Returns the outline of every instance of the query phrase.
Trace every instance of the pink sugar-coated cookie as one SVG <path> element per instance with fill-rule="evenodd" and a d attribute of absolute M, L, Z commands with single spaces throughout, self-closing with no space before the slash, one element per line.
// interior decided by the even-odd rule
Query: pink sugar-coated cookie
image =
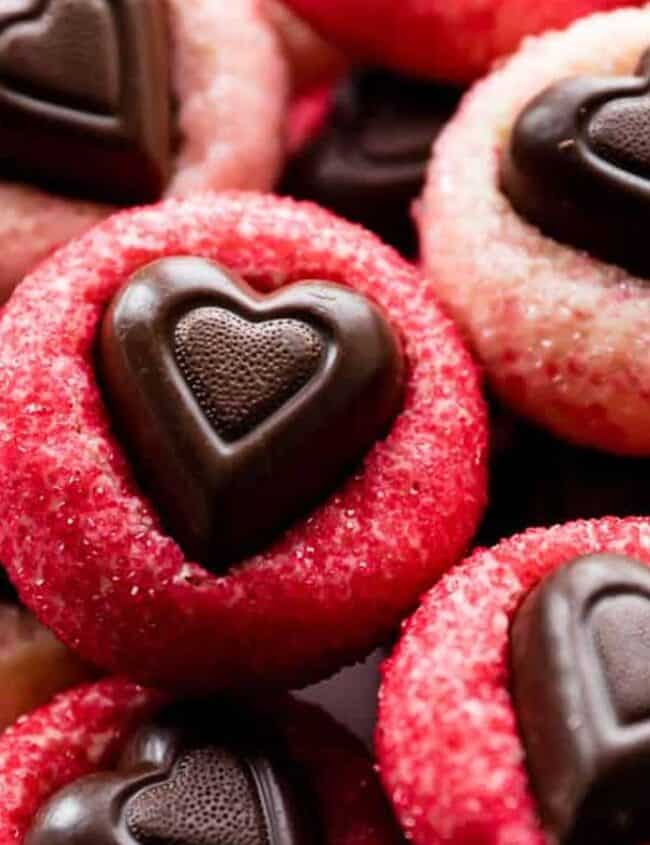
<path fill-rule="evenodd" d="M 484 504 L 486 431 L 484 406 L 475 369 L 455 330 L 414 268 L 369 233 L 313 205 L 249 193 L 199 197 L 117 215 L 59 251 L 19 286 L 0 319 L 0 554 L 25 602 L 66 642 L 87 659 L 144 681 L 209 689 L 265 684 L 301 685 L 359 657 L 386 639 L 426 586 L 464 554 Z M 164 255 L 193 254 L 220 261 L 263 292 L 303 279 L 324 279 L 352 287 L 380 304 L 402 337 L 407 364 L 405 398 L 388 436 L 371 447 L 361 468 L 315 510 L 260 553 L 218 578 L 184 557 L 178 545 L 162 530 L 158 514 L 137 486 L 102 399 L 93 366 L 98 324 L 112 296 L 136 269 Z"/>
<path fill-rule="evenodd" d="M 381 775 L 408 838 L 417 845 L 543 845 L 548 841 L 541 829 L 529 783 L 509 687 L 509 625 L 525 595 L 547 574 L 577 557 L 604 550 L 650 563 L 650 520 L 606 518 L 598 521 L 581 521 L 545 529 L 535 529 L 507 540 L 492 549 L 481 549 L 443 578 L 426 596 L 422 604 L 406 625 L 394 653 L 384 666 L 377 744 Z"/>
<path fill-rule="evenodd" d="M 237 188 L 270 189 L 282 164 L 284 141 L 284 123 L 288 86 L 286 61 L 274 30 L 256 0 L 225 2 L 170 0 L 164 4 L 168 10 L 171 47 L 171 84 L 177 110 L 174 119 L 180 142 L 174 158 L 172 176 L 166 190 L 166 196 L 184 196 L 198 190 Z M 41 259 L 58 246 L 116 209 L 65 198 L 23 184 L 0 182 L 0 302 L 5 300 L 19 280 Z"/>
<path fill-rule="evenodd" d="M 435 288 L 465 332 L 498 395 L 515 410 L 573 442 L 616 452 L 641 455 L 650 453 L 650 435 L 646 422 L 650 407 L 650 351 L 646 339 L 650 330 L 650 301 L 647 281 L 545 236 L 516 213 L 498 184 L 499 160 L 516 117 L 533 96 L 561 78 L 584 74 L 609 76 L 631 74 L 650 41 L 650 10 L 625 10 L 586 18 L 562 33 L 531 40 L 511 61 L 475 87 L 438 141 L 418 215 L 423 261 Z"/>
<path fill-rule="evenodd" d="M 289 5 L 335 43 L 357 56 L 369 61 L 419 76 L 461 83 L 472 81 L 486 72 L 494 60 L 513 51 L 524 36 L 564 26 L 585 15 L 632 4 L 628 0 L 562 0 L 456 0 L 452 4 L 447 0 L 353 0 L 285 0 Z"/>
<path fill-rule="evenodd" d="M 85 775 L 110 768 L 130 734 L 141 724 L 158 711 L 164 702 L 160 694 L 137 686 L 125 680 L 110 679 L 63 693 L 47 706 L 19 720 L 0 740 L 0 842 L 21 845 L 37 811 L 56 791 Z M 323 845 L 397 845 L 400 839 L 370 760 L 359 742 L 316 707 L 285 698 L 281 707 L 277 704 L 278 726 L 286 741 L 290 753 L 306 774 L 305 783 L 313 793 L 323 825 Z"/>

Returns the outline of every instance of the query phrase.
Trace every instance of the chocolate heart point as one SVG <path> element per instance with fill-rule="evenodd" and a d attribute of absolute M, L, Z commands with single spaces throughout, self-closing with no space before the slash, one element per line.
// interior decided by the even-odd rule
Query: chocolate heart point
<path fill-rule="evenodd" d="M 554 842 L 571 845 L 609 845 L 613 842 L 632 845 L 650 835 L 650 803 L 647 792 L 647 778 L 650 773 L 650 568 L 634 560 L 603 554 L 577 559 L 553 573 L 529 595 L 516 616 L 511 637 L 514 700 L 526 751 L 528 767 L 542 818 Z"/>
<path fill-rule="evenodd" d="M 161 260 L 136 273 L 110 306 L 102 328 L 100 361 L 108 400 L 143 487 L 158 506 L 167 525 L 187 554 L 214 572 L 224 571 L 232 561 L 256 550 L 334 487 L 389 425 L 402 402 L 403 361 L 400 344 L 379 309 L 348 288 L 322 282 L 295 283 L 269 296 L 260 296 L 239 279 L 206 260 L 187 257 Z"/>

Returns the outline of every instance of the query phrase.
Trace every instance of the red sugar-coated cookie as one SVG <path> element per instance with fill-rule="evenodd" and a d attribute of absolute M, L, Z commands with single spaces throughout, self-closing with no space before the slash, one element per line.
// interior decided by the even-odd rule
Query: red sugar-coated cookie
<path fill-rule="evenodd" d="M 582 76 L 623 78 L 633 73 L 650 41 L 650 14 L 647 9 L 626 9 L 583 19 L 564 31 L 529 40 L 518 54 L 472 89 L 438 140 L 418 213 L 422 260 L 436 290 L 467 335 L 497 395 L 514 410 L 571 442 L 621 454 L 650 455 L 650 438 L 647 421 L 650 404 L 650 361 L 645 341 L 650 323 L 648 280 L 547 235 L 516 212 L 500 186 L 499 165 L 518 116 L 532 99 L 558 80 Z"/>
<path fill-rule="evenodd" d="M 291 6 L 334 42 L 361 58 L 420 76 L 456 82 L 469 82 L 485 73 L 495 59 L 513 51 L 524 36 L 562 27 L 583 16 L 599 11 L 605 11 L 633 3 L 626 0 L 492 0 L 395 0 L 285 0 Z"/>
<path fill-rule="evenodd" d="M 55 792 L 85 775 L 111 768 L 129 736 L 141 724 L 156 714 L 164 703 L 163 695 L 121 679 L 110 679 L 64 693 L 44 708 L 20 719 L 0 740 L 0 842 L 21 844 L 38 810 Z M 289 752 L 306 774 L 306 779 L 316 799 L 322 824 L 324 845 L 398 845 L 399 836 L 369 759 L 361 744 L 317 708 L 288 699 L 275 706 L 278 728 L 286 741 Z"/>
<path fill-rule="evenodd" d="M 484 503 L 486 426 L 476 371 L 457 334 L 414 268 L 368 233 L 312 205 L 255 194 L 236 193 L 195 198 L 117 215 L 56 253 L 19 287 L 0 318 L 0 554 L 24 600 L 62 639 L 89 660 L 144 681 L 206 689 L 268 684 L 302 685 L 362 655 L 387 637 L 424 589 L 461 556 L 477 524 Z M 180 547 L 162 530 L 158 514 L 137 486 L 124 450 L 117 440 L 95 375 L 94 358 L 98 324 L 112 296 L 134 271 L 156 258 L 180 254 L 201 255 L 241 273 L 252 286 L 267 291 L 292 281 L 317 277 L 348 285 L 378 302 L 403 338 L 407 369 L 404 404 L 386 439 L 376 443 L 366 455 L 362 468 L 309 515 L 260 553 L 218 578 L 184 557 Z"/>
<path fill-rule="evenodd" d="M 650 563 L 650 520 L 607 518 L 595 521 L 581 521 L 545 529 L 535 529 L 509 539 L 490 549 L 481 549 L 443 578 L 426 596 L 420 608 L 406 624 L 396 650 L 385 666 L 381 691 L 377 749 L 383 781 L 409 839 L 418 845 L 546 845 L 547 840 L 541 829 L 529 783 L 509 687 L 509 625 L 526 594 L 547 574 L 577 557 L 604 550 Z"/>

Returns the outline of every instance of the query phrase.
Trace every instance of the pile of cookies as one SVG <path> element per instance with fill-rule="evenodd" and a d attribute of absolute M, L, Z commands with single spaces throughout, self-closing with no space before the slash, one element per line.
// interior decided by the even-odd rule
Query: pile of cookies
<path fill-rule="evenodd" d="M 0 0 L 0 731 L 0 845 L 400 845 L 406 837 L 417 845 L 641 845 L 650 838 L 650 521 L 650 261 L 643 246 L 650 201 L 650 5 L 611 0 Z"/>

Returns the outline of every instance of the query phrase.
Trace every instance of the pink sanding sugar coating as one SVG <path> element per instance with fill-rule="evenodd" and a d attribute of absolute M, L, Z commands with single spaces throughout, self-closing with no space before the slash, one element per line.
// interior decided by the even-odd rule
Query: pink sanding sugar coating
<path fill-rule="evenodd" d="M 18 287 L 0 319 L 0 553 L 25 601 L 63 640 L 93 662 L 145 681 L 205 689 L 266 684 L 300 685 L 363 655 L 386 636 L 437 576 L 462 556 L 484 504 L 486 426 L 475 366 L 416 269 L 369 233 L 312 205 L 255 194 L 235 193 L 200 197 L 117 215 L 63 248 Z M 271 546 L 222 577 L 213 576 L 184 557 L 178 545 L 161 528 L 157 514 L 134 481 L 127 459 L 115 436 L 95 376 L 93 354 L 99 320 L 113 295 L 134 271 L 155 258 L 188 253 L 214 259 L 240 273 L 256 288 L 267 291 L 289 282 L 317 278 L 349 285 L 381 304 L 403 338 L 408 370 L 404 405 L 388 436 L 369 451 L 361 469 L 306 519 L 298 522 Z"/>
<path fill-rule="evenodd" d="M 164 704 L 163 696 L 120 679 L 110 679 L 62 694 L 49 705 L 21 719 L 0 738 L 0 841 L 5 845 L 21 845 L 36 813 L 52 794 L 73 781 L 93 772 L 110 769 L 130 733 Z M 286 699 L 276 708 L 278 728 L 285 736 L 291 755 L 302 768 L 315 798 L 323 828 L 322 845 L 399 845 L 400 839 L 371 763 L 361 745 L 317 708 Z"/>
<path fill-rule="evenodd" d="M 176 110 L 175 119 L 180 138 L 172 178 L 166 192 L 168 196 L 184 196 L 198 190 L 237 188 L 269 189 L 283 164 L 284 124 L 288 84 L 286 62 L 274 31 L 257 0 L 218 0 L 157 0 L 168 9 L 170 26 L 172 85 Z M 18 281 L 44 256 L 116 209 L 59 197 L 26 185 L 0 182 L 0 301 L 5 300 Z"/>
<path fill-rule="evenodd" d="M 538 821 L 524 763 L 524 754 L 509 689 L 509 625 L 524 596 L 549 572 L 582 555 L 603 551 L 626 555 L 650 564 L 650 520 L 608 518 L 598 521 L 582 521 L 546 529 L 534 529 L 476 553 L 442 579 L 426 596 L 421 606 L 406 624 L 396 650 L 384 666 L 377 744 L 381 776 L 410 841 L 422 845 L 548 845 Z"/>
<path fill-rule="evenodd" d="M 565 32 L 532 40 L 506 65 L 475 87 L 438 141 L 418 215 L 424 264 L 435 288 L 464 329 L 499 396 L 518 411 L 572 441 L 622 453 L 650 454 L 650 289 L 648 282 L 547 237 L 516 214 L 498 186 L 498 162 L 516 117 L 530 99 L 556 80 L 580 74 L 617 75 L 631 74 L 650 41 L 650 7 L 642 10 L 624 10 L 579 21 Z"/>
<path fill-rule="evenodd" d="M 367 60 L 421 76 L 463 83 L 477 78 L 486 72 L 495 59 L 513 51 L 524 36 L 564 26 L 585 15 L 626 5 L 641 5 L 633 0 L 452 0 L 320 0 L 285 0 L 297 11 L 334 42 Z"/>

